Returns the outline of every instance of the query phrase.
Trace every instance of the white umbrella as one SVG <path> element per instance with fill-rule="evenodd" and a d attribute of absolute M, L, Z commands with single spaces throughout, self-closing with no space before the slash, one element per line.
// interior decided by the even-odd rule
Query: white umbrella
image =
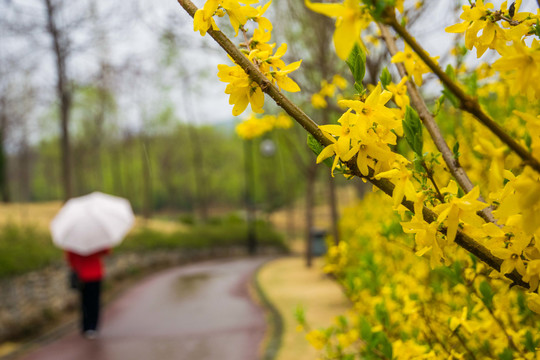
<path fill-rule="evenodd" d="M 54 244 L 63 249 L 83 255 L 87 255 L 118 245 L 134 224 L 134 215 L 128 200 L 98 192 L 93 193 L 68 200 L 50 224 L 50 228 Z"/>

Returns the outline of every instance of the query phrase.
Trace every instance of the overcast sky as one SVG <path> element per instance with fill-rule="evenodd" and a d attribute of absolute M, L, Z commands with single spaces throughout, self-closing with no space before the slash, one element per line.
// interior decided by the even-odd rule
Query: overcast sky
<path fill-rule="evenodd" d="M 121 70 L 123 66 L 139 69 L 141 73 L 156 74 L 159 70 L 159 60 L 162 55 L 162 47 L 157 40 L 166 29 L 174 29 L 180 51 L 178 69 L 168 69 L 158 82 L 144 76 L 131 82 L 125 81 L 118 100 L 124 111 L 122 121 L 136 129 L 142 126 L 144 116 L 150 116 L 164 101 L 172 102 L 178 109 L 178 114 L 183 120 L 200 124 L 226 121 L 232 118 L 232 107 L 228 103 L 228 95 L 224 94 L 225 85 L 217 77 L 217 63 L 231 64 L 225 54 L 209 36 L 201 37 L 198 32 L 194 32 L 192 19 L 175 0 L 155 0 L 151 2 L 133 0 L 123 7 L 121 3 L 104 0 L 93 0 L 100 12 L 104 14 L 112 14 L 102 27 L 107 36 L 106 44 L 92 46 L 75 58 L 69 69 L 74 78 L 84 82 L 97 72 L 100 57 L 105 58 Z M 41 89 L 50 89 L 42 97 L 54 97 L 54 60 L 48 48 L 50 40 L 42 35 L 34 35 L 33 41 L 24 41 L 2 35 L 0 51 L 21 54 L 20 61 L 33 61 L 38 69 L 33 76 Z M 454 0 L 442 0 L 437 2 L 425 19 L 411 31 L 433 56 L 443 56 L 452 45 L 454 35 L 445 33 L 444 28 L 459 21 L 452 11 Z M 9 3 L 16 4 L 21 11 L 15 14 L 0 13 L 0 19 L 22 22 L 41 17 L 44 21 L 43 0 L 0 0 Z M 535 0 L 523 0 L 522 10 L 535 11 L 538 6 Z M 170 88 L 168 99 L 163 99 L 163 92 L 156 91 L 156 85 Z M 84 43 L 87 32 L 81 31 L 74 33 L 75 40 Z M 190 75 L 188 80 L 178 78 L 178 72 Z M 197 6 L 202 7 L 204 0 L 194 0 Z M 493 1 L 497 8 L 503 1 Z M 226 21 L 221 27 L 231 27 Z M 76 6 L 77 2 L 71 2 L 70 6 Z"/>

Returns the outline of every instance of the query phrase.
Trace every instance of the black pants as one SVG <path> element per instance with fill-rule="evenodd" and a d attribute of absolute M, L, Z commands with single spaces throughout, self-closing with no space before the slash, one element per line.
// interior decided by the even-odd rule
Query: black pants
<path fill-rule="evenodd" d="M 82 331 L 84 332 L 90 330 L 97 330 L 98 326 L 100 310 L 100 301 L 101 285 L 101 281 L 95 281 L 93 282 L 83 282 L 80 284 L 81 288 L 80 289 L 81 293 Z"/>

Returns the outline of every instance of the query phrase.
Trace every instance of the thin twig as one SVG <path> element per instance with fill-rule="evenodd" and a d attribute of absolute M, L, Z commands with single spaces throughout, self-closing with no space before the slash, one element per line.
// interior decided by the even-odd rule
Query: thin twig
<path fill-rule="evenodd" d="M 420 306 L 421 308 L 420 312 L 420 316 L 424 319 L 424 323 L 430 331 L 433 337 L 448 355 L 451 355 L 451 353 L 447 348 L 444 341 L 441 341 L 437 335 L 437 334 L 433 329 L 431 325 L 431 323 L 432 319 L 428 319 L 426 315 L 424 306 L 421 302 Z"/>
<path fill-rule="evenodd" d="M 441 203 L 444 203 L 444 197 L 441 193 L 438 186 L 437 185 L 433 176 L 433 170 L 427 167 L 427 165 L 423 159 L 421 164 L 425 170 L 428 178 L 429 178 L 433 185 L 436 191 L 437 197 Z"/>
<path fill-rule="evenodd" d="M 261 73 L 259 69 L 245 57 L 242 53 L 221 31 L 209 29 L 208 33 L 231 57 L 250 77 L 253 81 L 257 83 L 266 94 L 273 98 L 277 105 L 283 109 L 308 132 L 324 146 L 333 144 L 322 132 L 314 121 L 291 101 Z M 493 256 L 487 248 L 459 230 L 458 230 L 455 240 L 456 244 L 475 256 L 492 268 L 499 271 L 503 260 L 497 257 Z M 388 195 L 392 196 L 395 186 L 389 179 L 375 179 L 373 169 L 370 169 L 368 176 L 362 175 L 356 163 L 356 156 L 346 163 L 352 174 L 360 178 L 363 178 L 369 181 Z M 525 288 L 530 286 L 522 280 L 522 276 L 515 270 L 511 273 L 504 276 L 513 281 L 514 285 L 518 285 Z M 189 0 L 177 0 L 182 7 L 193 17 L 198 8 Z M 430 209 L 425 206 L 423 208 L 423 216 L 426 222 L 431 223 L 437 220 L 438 215 Z M 403 199 L 402 204 L 414 214 L 414 205 L 412 201 Z M 441 232 L 445 233 L 446 229 L 442 229 Z"/>
<path fill-rule="evenodd" d="M 476 360 L 476 357 L 473 351 L 468 347 L 467 343 L 460 334 L 459 331 L 459 329 L 460 328 L 456 329 L 454 333 L 458 339 L 461 344 L 467 352 L 471 358 L 471 359 Z"/>
<path fill-rule="evenodd" d="M 383 17 L 384 22 L 393 28 L 414 51 L 439 79 L 445 85 L 449 91 L 453 93 L 459 101 L 461 109 L 471 114 L 483 124 L 522 159 L 524 163 L 540 173 L 540 163 L 530 152 L 511 137 L 509 133 L 496 123 L 481 107 L 477 99 L 470 96 L 463 91 L 431 58 L 427 52 L 418 44 L 414 38 L 398 21 L 395 15 L 393 8 L 387 8 Z"/>
<path fill-rule="evenodd" d="M 494 311 L 484 303 L 483 299 L 474 285 L 473 283 L 467 285 L 468 289 L 472 289 L 472 293 L 480 300 L 484 307 L 495 321 L 498 325 L 501 330 L 504 334 L 508 341 L 508 345 L 513 348 L 516 352 L 522 353 L 522 352 L 516 345 L 513 340 L 512 336 L 507 332 L 506 327 L 503 323 L 501 319 L 495 315 Z M 515 330 L 515 328 L 511 330 Z"/>

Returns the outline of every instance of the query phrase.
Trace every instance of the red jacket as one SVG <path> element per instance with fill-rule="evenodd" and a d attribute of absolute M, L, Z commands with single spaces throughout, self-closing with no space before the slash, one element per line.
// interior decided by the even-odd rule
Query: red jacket
<path fill-rule="evenodd" d="M 101 257 L 109 253 L 111 249 L 107 249 L 85 256 L 84 256 L 68 251 L 66 251 L 67 258 L 70 266 L 77 274 L 80 280 L 84 282 L 98 281 L 102 279 L 104 273 L 102 264 Z"/>

